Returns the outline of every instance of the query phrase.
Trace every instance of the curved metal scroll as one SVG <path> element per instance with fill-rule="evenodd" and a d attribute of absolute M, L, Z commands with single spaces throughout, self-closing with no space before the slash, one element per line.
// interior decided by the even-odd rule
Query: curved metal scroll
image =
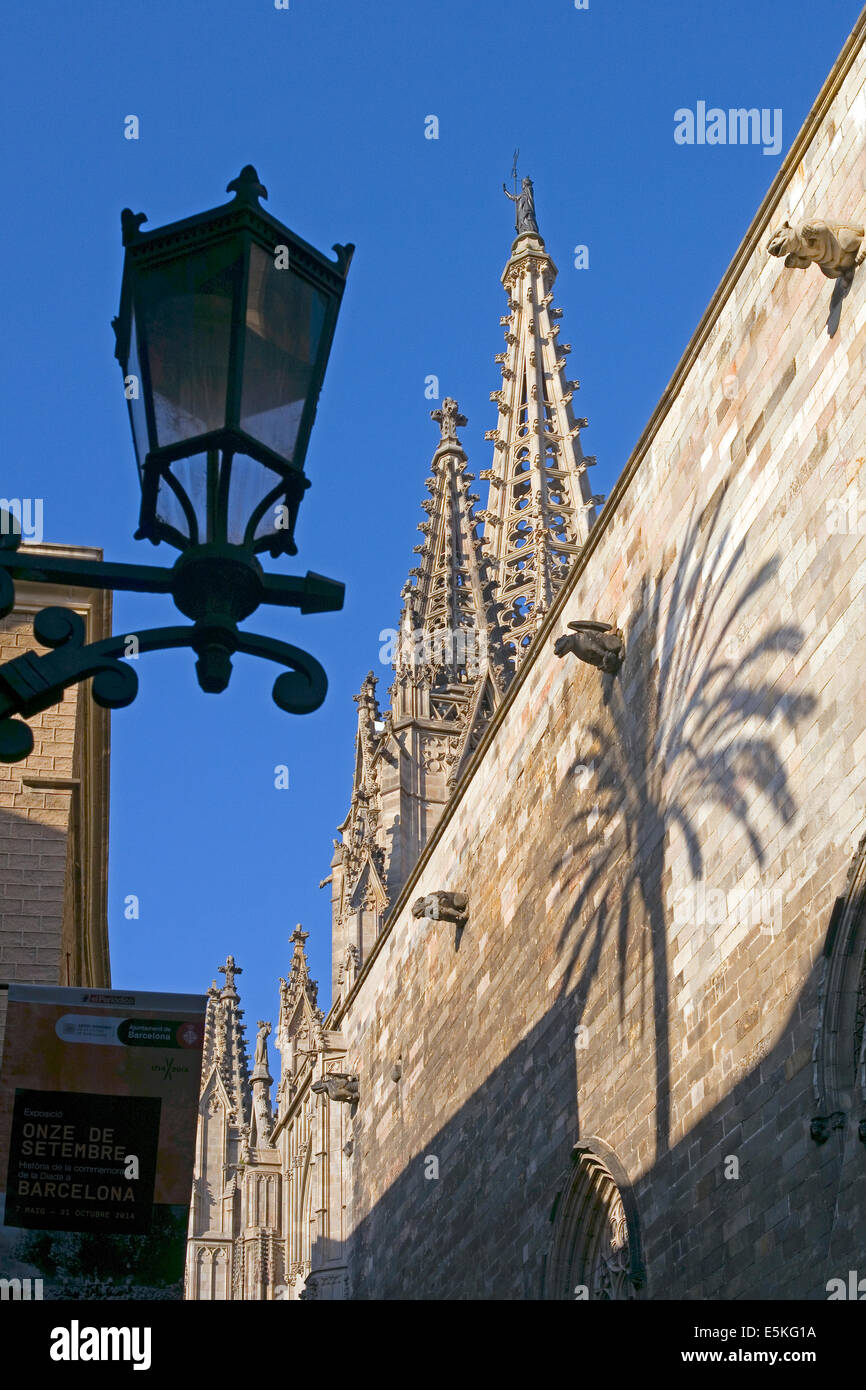
<path fill-rule="evenodd" d="M 0 667 L 0 762 L 17 762 L 28 756 L 34 747 L 33 733 L 23 720 L 51 707 L 60 700 L 63 690 L 87 678 L 93 678 L 92 697 L 102 708 L 117 709 L 130 705 L 139 690 L 136 670 L 122 658 L 131 656 L 130 641 L 134 636 L 137 652 L 189 647 L 200 652 L 206 637 L 199 625 L 167 626 L 111 637 L 85 645 L 86 628 L 82 617 L 67 608 L 49 607 L 37 614 L 32 627 L 37 642 L 52 649 L 46 654 L 27 652 Z M 231 653 L 237 651 L 267 659 L 290 668 L 275 681 L 272 694 L 277 706 L 288 713 L 306 714 L 321 706 L 327 691 L 327 677 L 320 663 L 301 649 L 273 638 L 234 629 L 221 632 L 229 671 Z M 9 575 L 0 569 L 0 616 L 6 616 L 14 607 L 14 585 Z"/>

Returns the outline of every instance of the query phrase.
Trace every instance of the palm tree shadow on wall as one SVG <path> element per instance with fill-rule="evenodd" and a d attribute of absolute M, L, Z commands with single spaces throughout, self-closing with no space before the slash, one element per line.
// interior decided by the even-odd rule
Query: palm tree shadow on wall
<path fill-rule="evenodd" d="M 570 767 L 572 778 L 583 768 L 591 774 L 564 837 L 568 848 L 554 862 L 553 877 L 581 871 L 582 886 L 568 913 L 557 945 L 570 956 L 562 989 L 574 989 L 580 1020 L 607 943 L 615 933 L 618 951 L 618 995 L 620 1019 L 625 1020 L 629 959 L 637 949 L 640 975 L 651 969 L 655 1063 L 656 1158 L 670 1145 L 670 986 L 668 952 L 669 915 L 665 907 L 666 853 L 676 835 L 683 837 L 692 879 L 702 879 L 706 860 L 699 828 L 709 804 L 734 818 L 749 858 L 763 871 L 766 850 L 754 805 L 759 796 L 767 800 L 770 814 L 781 826 L 794 820 L 797 809 L 773 734 L 781 725 L 792 729 L 814 709 L 816 699 L 807 693 L 783 690 L 764 672 L 777 655 L 795 655 L 803 642 L 803 631 L 792 625 L 763 626 L 758 606 L 766 603 L 778 573 L 778 556 L 768 561 L 744 584 L 736 585 L 745 560 L 746 536 L 734 544 L 730 525 L 720 532 L 718 505 L 691 520 L 671 579 L 665 566 L 641 580 L 624 667 L 617 679 L 605 675 L 602 715 L 587 724 L 584 745 Z M 737 632 L 748 623 L 751 629 L 741 646 Z"/>

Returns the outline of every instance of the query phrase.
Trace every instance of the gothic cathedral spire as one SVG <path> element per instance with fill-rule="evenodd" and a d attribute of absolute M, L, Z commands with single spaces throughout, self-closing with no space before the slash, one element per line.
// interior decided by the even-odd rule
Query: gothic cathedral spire
<path fill-rule="evenodd" d="M 596 460 L 583 454 L 579 434 L 588 421 L 574 417 L 571 402 L 580 382 L 564 377 L 571 345 L 560 341 L 561 310 L 553 307 L 553 287 L 557 272 L 536 225 L 532 181 L 525 178 L 520 195 L 508 195 L 517 205 L 517 235 L 502 277 L 510 312 L 499 320 L 505 330 L 506 350 L 495 358 L 502 371 L 502 386 L 490 396 L 498 405 L 498 425 L 484 436 L 495 443 L 493 466 L 479 475 L 489 482 L 488 506 L 483 513 L 485 552 L 493 567 L 512 672 L 519 665 L 543 617 L 562 584 L 572 560 L 587 539 L 601 497 L 593 497 L 586 471 Z"/>
<path fill-rule="evenodd" d="M 495 441 L 494 467 L 480 474 L 491 483 L 487 512 L 478 513 L 466 456 L 457 431 L 468 423 L 451 396 L 432 414 L 441 435 L 430 465 L 418 557 L 403 591 L 400 626 L 382 660 L 392 659 L 391 708 L 380 713 L 372 671 L 357 694 L 358 716 L 352 797 L 325 883 L 331 883 L 334 998 L 350 989 L 377 939 L 389 909 L 412 870 L 571 563 L 588 536 L 598 498 L 592 496 L 585 472 L 594 459 L 583 457 L 579 435 L 586 422 L 574 418 L 570 404 L 578 383 L 563 377 L 570 345 L 559 343 L 559 310 L 552 307 L 555 268 L 536 225 L 532 181 L 525 177 L 520 194 L 515 193 L 517 235 L 502 278 L 509 298 L 505 352 L 497 358 L 502 368 L 498 428 L 486 435 Z"/>
<path fill-rule="evenodd" d="M 393 630 L 390 654 L 383 648 L 383 658 L 392 660 L 394 671 L 390 709 L 381 715 L 376 698 L 376 679 L 371 671 L 357 696 L 358 722 L 352 801 L 331 866 L 333 930 L 333 994 L 349 988 L 375 942 L 387 912 L 424 847 L 460 775 L 503 696 L 508 674 L 504 635 L 489 569 L 483 556 L 467 458 L 456 431 L 467 423 L 455 400 L 448 396 L 432 414 L 441 432 L 426 482 L 430 497 L 421 504 L 428 517 L 419 526 L 424 538 L 414 549 L 420 558 L 402 591 L 403 605 L 399 630 Z"/>
<path fill-rule="evenodd" d="M 456 431 L 467 424 L 454 399 L 446 396 L 441 408 L 430 413 L 440 427 L 440 440 L 432 458 L 431 473 L 425 483 L 432 497 L 421 504 L 429 518 L 418 526 L 425 540 L 414 548 L 421 557 L 401 595 L 404 601 L 395 665 L 394 717 L 415 712 L 427 718 L 455 719 L 466 728 L 479 684 L 487 683 L 496 703 L 504 688 L 506 662 L 500 617 L 477 530 L 479 519 L 473 508 L 479 497 L 469 491 L 475 476 L 466 471 L 467 458 Z"/>

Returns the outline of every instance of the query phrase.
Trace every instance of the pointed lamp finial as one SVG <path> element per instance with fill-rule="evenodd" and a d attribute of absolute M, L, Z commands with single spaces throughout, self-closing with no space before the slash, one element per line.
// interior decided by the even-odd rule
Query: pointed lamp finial
<path fill-rule="evenodd" d="M 254 166 L 248 163 L 241 171 L 238 177 L 228 184 L 226 191 L 235 193 L 235 201 L 253 206 L 259 206 L 259 199 L 268 197 L 267 190 L 261 182 Z"/>
<path fill-rule="evenodd" d="M 290 938 L 290 942 L 295 944 L 295 949 L 303 951 L 305 942 L 308 938 L 309 934 L 302 930 L 302 926 L 299 922 Z"/>
<path fill-rule="evenodd" d="M 124 247 L 137 240 L 140 235 L 141 225 L 148 220 L 146 213 L 133 213 L 131 209 L 125 207 L 121 212 L 122 243 Z"/>

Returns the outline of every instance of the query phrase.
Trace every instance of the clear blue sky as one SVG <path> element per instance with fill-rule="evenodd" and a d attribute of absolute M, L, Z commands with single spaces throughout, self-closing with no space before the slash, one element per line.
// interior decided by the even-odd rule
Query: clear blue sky
<path fill-rule="evenodd" d="M 110 322 L 117 309 L 121 267 L 120 208 L 147 211 L 150 227 L 216 205 L 243 164 L 253 162 L 270 192 L 269 209 L 325 251 L 337 240 L 358 246 L 306 466 L 314 483 L 302 507 L 294 572 L 314 569 L 347 582 L 344 612 L 311 618 L 263 608 L 246 624 L 308 647 L 326 665 L 331 687 L 323 710 L 302 720 L 279 713 L 269 697 L 276 668 L 239 657 L 228 693 L 214 698 L 198 691 L 191 652 L 142 657 L 138 700 L 113 716 L 109 919 L 114 982 L 122 987 L 204 990 L 229 950 L 240 960 L 247 1023 L 277 1014 L 277 979 L 289 966 L 288 935 L 300 919 L 326 1007 L 330 992 L 329 890 L 318 891 L 350 793 L 355 708 L 351 696 L 372 666 L 384 700 L 390 673 L 378 663 L 379 630 L 396 624 L 435 438 L 423 381 L 433 373 L 470 419 L 462 435 L 475 473 L 492 462 L 483 431 L 493 427 L 504 296 L 499 279 L 513 237 L 512 209 L 500 191 L 515 149 L 535 184 L 539 225 L 559 271 L 556 293 L 588 428 L 583 445 L 600 459 L 593 487 L 608 493 L 858 14 L 856 0 L 703 3 L 594 0 L 581 12 L 568 0 L 375 0 L 293 0 L 284 12 L 268 0 L 154 0 L 132 5 L 110 0 L 5 0 L 2 19 L 4 393 L 2 495 L 44 498 L 45 540 L 102 546 L 107 558 L 171 564 L 175 552 L 132 541 L 139 495 Z M 674 110 L 706 104 L 783 109 L 783 151 L 774 159 L 758 148 L 675 145 Z M 174 621 L 171 600 L 118 595 L 115 631 Z M 290 790 L 274 789 L 274 765 L 289 765 Z M 123 899 L 140 896 L 140 920 L 124 920 Z M 573 269 L 575 245 L 589 246 L 589 270 Z M 124 117 L 140 117 L 140 140 L 124 139 Z M 426 116 L 439 116 L 439 140 L 424 139 Z"/>

